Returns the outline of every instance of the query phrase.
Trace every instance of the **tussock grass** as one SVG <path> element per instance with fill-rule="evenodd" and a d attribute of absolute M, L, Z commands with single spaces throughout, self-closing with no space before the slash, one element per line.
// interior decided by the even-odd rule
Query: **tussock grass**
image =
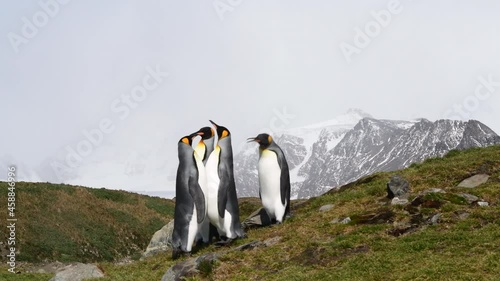
<path fill-rule="evenodd" d="M 16 205 L 18 254 L 17 260 L 27 262 L 37 262 L 57 260 L 62 262 L 81 261 L 79 262 L 110 261 L 142 252 L 146 247 L 152 235 L 173 217 L 173 202 L 170 200 L 146 196 L 123 191 L 87 188 L 83 187 L 57 184 L 19 182 L 16 186 Z M 7 202 L 7 183 L 0 181 L 0 202 Z M 7 221 L 6 209 L 0 211 L 0 220 Z M 6 241 L 6 234 L 2 228 L 0 235 L 3 241 Z M 3 262 L 6 256 L 1 256 Z"/>

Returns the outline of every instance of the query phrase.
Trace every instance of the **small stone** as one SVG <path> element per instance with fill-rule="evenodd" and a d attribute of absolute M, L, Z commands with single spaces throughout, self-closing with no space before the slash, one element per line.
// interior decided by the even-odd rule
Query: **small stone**
<path fill-rule="evenodd" d="M 164 275 L 161 280 L 164 281 L 171 281 L 182 280 L 185 278 L 193 277 L 199 274 L 200 264 L 212 264 L 219 259 L 219 254 L 213 253 L 208 253 L 196 258 L 191 258 L 184 261 L 178 263 L 169 268 L 167 272 Z"/>
<path fill-rule="evenodd" d="M 334 206 L 333 204 L 330 204 L 322 206 L 319 208 L 320 213 L 321 212 L 325 212 L 331 210 Z"/>
<path fill-rule="evenodd" d="M 445 191 L 443 189 L 439 188 L 432 188 L 430 189 L 424 190 L 424 191 L 420 193 L 420 195 L 424 195 L 430 193 L 445 193 Z"/>
<path fill-rule="evenodd" d="M 243 245 L 236 247 L 235 250 L 240 251 L 248 250 L 256 248 L 265 245 L 262 242 L 258 241 L 253 241 L 248 243 L 247 243 Z"/>
<path fill-rule="evenodd" d="M 463 198 L 470 204 L 474 202 L 479 200 L 480 199 L 476 196 L 470 194 L 464 193 L 459 194 L 457 195 Z"/>
<path fill-rule="evenodd" d="M 405 199 L 408 197 L 410 188 L 408 181 L 407 181 L 399 175 L 394 175 L 396 176 L 391 177 L 390 181 L 387 184 L 387 193 L 389 194 L 386 196 L 390 199 L 397 197 Z"/>
<path fill-rule="evenodd" d="M 271 221 L 264 208 L 260 208 L 254 212 L 247 218 L 242 222 L 242 228 L 244 229 L 248 229 L 256 227 L 261 227 L 271 225 Z"/>
<path fill-rule="evenodd" d="M 342 224 L 349 224 L 347 223 L 351 222 L 351 218 L 350 217 L 346 217 L 346 218 L 339 222 Z"/>
<path fill-rule="evenodd" d="M 401 199 L 398 197 L 394 197 L 391 202 L 391 205 L 405 205 L 409 203 L 408 199 Z"/>
<path fill-rule="evenodd" d="M 462 181 L 457 187 L 472 188 L 474 188 L 478 186 L 487 182 L 489 178 L 489 175 L 485 174 L 479 174 L 468 178 Z"/>
<path fill-rule="evenodd" d="M 65 267 L 58 271 L 54 277 L 49 281 L 78 281 L 87 279 L 104 277 L 103 273 L 96 265 L 89 264 L 75 263 L 77 264 L 72 264 Z"/>
<path fill-rule="evenodd" d="M 484 201 L 478 201 L 477 204 L 478 206 L 485 207 L 489 206 L 489 203 Z"/>
<path fill-rule="evenodd" d="M 440 221 L 442 214 L 438 213 L 439 214 L 436 214 L 430 218 L 429 223 L 430 221 L 430 224 L 434 225 L 438 224 L 439 220 Z"/>

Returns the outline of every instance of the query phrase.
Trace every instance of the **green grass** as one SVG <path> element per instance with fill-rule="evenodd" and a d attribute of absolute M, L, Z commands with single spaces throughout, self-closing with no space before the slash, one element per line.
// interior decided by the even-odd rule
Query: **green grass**
<path fill-rule="evenodd" d="M 248 230 L 248 238 L 233 242 L 232 248 L 254 240 L 264 240 L 279 236 L 281 240 L 275 245 L 239 252 L 227 252 L 216 263 L 203 265 L 200 275 L 186 280 L 500 280 L 500 145 L 487 148 L 451 152 L 443 158 L 427 160 L 400 171 L 374 174 L 306 202 L 292 209 L 294 216 L 281 225 Z M 109 261 L 98 262 L 107 276 L 101 280 L 160 280 L 167 269 L 179 261 L 172 261 L 168 252 L 126 265 L 118 265 Z M 386 184 L 394 174 L 399 174 L 410 182 L 411 193 L 410 200 L 414 199 L 420 192 L 432 188 L 442 188 L 445 194 L 436 193 L 423 196 L 425 203 L 420 206 L 391 206 L 386 196 Z M 118 204 L 105 209 L 115 223 L 133 225 L 146 222 L 147 215 L 138 221 L 125 216 L 127 202 L 101 198 Z M 488 182 L 474 189 L 455 188 L 460 181 L 472 175 L 486 171 L 492 176 Z M 242 198 L 240 202 L 241 218 L 245 217 L 260 206 L 259 198 Z M 457 194 L 470 193 L 490 203 L 489 208 L 470 205 Z M 139 199 L 144 205 L 144 209 L 165 215 L 169 211 L 153 200 Z M 397 237 L 390 234 L 393 228 L 406 223 L 419 223 L 412 231 Z M 210 252 L 226 250 L 211 245 L 193 252 L 194 257 Z M 424 222 L 436 213 L 441 213 L 439 224 L 431 225 Z M 349 217 L 353 220 L 349 224 L 330 223 L 333 219 Z M 324 204 L 333 204 L 334 208 L 325 212 L 317 211 Z M 14 279 L 19 280 L 48 280 L 37 275 L 31 279 Z M 464 212 L 471 214 L 463 220 L 457 216 Z M 103 227 L 102 233 L 111 231 Z"/>
<path fill-rule="evenodd" d="M 136 256 L 145 249 L 152 235 L 172 218 L 173 202 L 170 200 L 136 194 L 124 191 L 86 188 L 77 186 L 43 183 L 35 183 L 19 182 L 16 186 L 16 214 L 17 220 L 18 260 L 25 262 L 57 261 L 66 262 L 79 261 L 84 262 L 111 261 L 129 256 Z M 7 183 L 0 181 L 0 202 L 7 202 Z M 6 209 L 0 211 L 0 220 L 5 222 L 7 214 Z M 1 229 L 0 239 L 5 242 L 8 234 Z M 6 260 L 3 254 L 0 259 L 2 263 Z M 155 203 L 156 208 L 151 208 L 151 202 Z"/>

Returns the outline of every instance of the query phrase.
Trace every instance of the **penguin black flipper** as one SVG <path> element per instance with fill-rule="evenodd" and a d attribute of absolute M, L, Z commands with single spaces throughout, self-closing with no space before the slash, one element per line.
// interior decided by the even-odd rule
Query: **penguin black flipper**
<path fill-rule="evenodd" d="M 286 201 L 286 207 L 284 216 L 288 215 L 290 212 L 290 194 L 291 190 L 290 181 L 289 169 L 286 160 L 282 162 L 284 163 L 280 163 L 281 173 L 280 181 L 281 193 L 281 200 L 284 205 Z M 283 159 L 286 159 L 283 157 L 285 157 L 283 153 L 281 151 Z"/>
<path fill-rule="evenodd" d="M 189 180 L 189 192 L 191 196 L 193 199 L 197 212 L 197 223 L 201 223 L 205 218 L 206 211 L 205 210 L 206 206 L 205 205 L 205 197 L 203 192 L 199 184 L 198 177 L 198 173 L 196 173 L 196 175 L 191 176 Z"/>
<path fill-rule="evenodd" d="M 231 186 L 231 182 L 229 178 L 229 173 L 225 172 L 226 168 L 221 164 L 220 163 L 219 170 L 220 182 L 219 186 L 218 195 L 218 210 L 220 219 L 225 217 L 225 212 L 228 199 L 228 191 L 230 190 Z M 232 187 L 235 188 L 234 186 Z M 234 180 L 233 183 L 234 184 Z"/>
<path fill-rule="evenodd" d="M 285 203 L 290 201 L 290 181 L 289 170 L 287 162 L 283 152 L 282 151 L 278 146 L 272 145 L 268 149 L 272 151 L 277 155 L 278 164 L 281 170 L 280 183 L 281 202 L 282 202 L 283 206 Z M 289 207 L 289 203 L 287 206 L 287 211 Z"/>

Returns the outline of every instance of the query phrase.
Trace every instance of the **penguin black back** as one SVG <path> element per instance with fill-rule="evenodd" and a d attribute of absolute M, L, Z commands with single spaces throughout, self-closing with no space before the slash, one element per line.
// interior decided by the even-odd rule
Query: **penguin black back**
<path fill-rule="evenodd" d="M 220 151 L 218 170 L 218 174 L 220 178 L 220 182 L 218 192 L 218 210 L 220 218 L 224 218 L 226 209 L 231 215 L 232 220 L 231 225 L 231 232 L 236 234 L 239 237 L 244 237 L 245 235 L 241 227 L 239 216 L 239 208 L 234 177 L 233 156 L 230 131 L 225 127 L 217 124 L 211 120 L 209 120 L 214 126 L 218 135 L 218 141 L 217 145 Z"/>
<path fill-rule="evenodd" d="M 181 138 L 178 143 L 178 151 L 179 165 L 177 170 L 176 183 L 176 200 L 174 214 L 174 228 L 172 236 L 172 244 L 173 250 L 172 257 L 177 258 L 180 252 L 190 252 L 193 242 L 187 237 L 194 237 L 192 231 L 198 231 L 189 228 L 193 224 L 192 220 L 195 207 L 197 212 L 196 221 L 197 225 L 202 222 L 205 216 L 205 200 L 203 192 L 198 182 L 199 173 L 195 161 L 193 148 L 191 147 L 193 135 Z"/>

